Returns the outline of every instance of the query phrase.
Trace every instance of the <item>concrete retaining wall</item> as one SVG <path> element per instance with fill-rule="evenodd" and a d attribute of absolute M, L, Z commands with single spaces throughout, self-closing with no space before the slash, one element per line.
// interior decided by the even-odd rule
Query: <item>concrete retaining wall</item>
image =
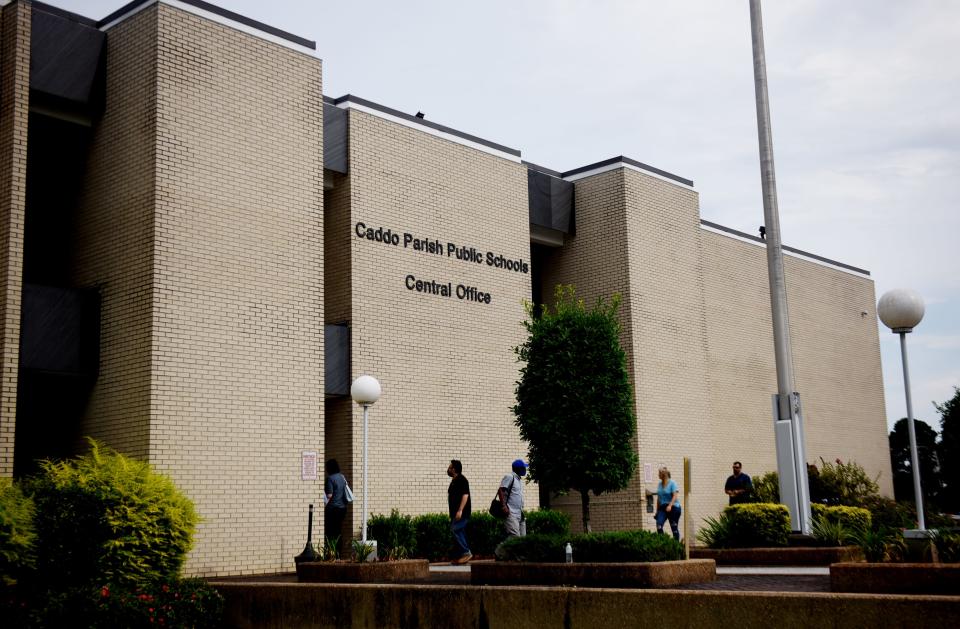
<path fill-rule="evenodd" d="M 646 590 L 583 589 L 534 587 L 285 584 L 213 583 L 226 599 L 225 627 L 290 629 L 340 627 L 363 628 L 418 627 L 539 629 L 658 626 L 739 629 L 775 627 L 779 629 L 875 627 L 958 626 L 960 622 L 960 597 Z"/>

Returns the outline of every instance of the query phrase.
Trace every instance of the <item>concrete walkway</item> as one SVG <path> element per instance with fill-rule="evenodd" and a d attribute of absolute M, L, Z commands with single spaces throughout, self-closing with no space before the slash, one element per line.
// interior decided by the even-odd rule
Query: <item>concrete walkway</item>
<path fill-rule="evenodd" d="M 691 584 L 674 588 L 681 590 L 698 590 L 748 592 L 830 592 L 829 567 L 784 567 L 717 567 L 717 580 L 711 582 Z M 428 583 L 438 585 L 470 584 L 470 565 L 452 565 L 439 563 L 430 565 L 430 577 Z"/>

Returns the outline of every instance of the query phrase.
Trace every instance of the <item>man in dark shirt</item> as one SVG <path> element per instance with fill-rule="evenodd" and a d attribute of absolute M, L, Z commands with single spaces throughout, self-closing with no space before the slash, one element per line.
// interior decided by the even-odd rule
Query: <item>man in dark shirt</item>
<path fill-rule="evenodd" d="M 729 497 L 729 505 L 744 503 L 752 502 L 752 481 L 750 477 L 741 471 L 742 467 L 741 462 L 737 461 L 733 463 L 733 475 L 729 476 L 725 484 L 725 492 Z"/>
<path fill-rule="evenodd" d="M 452 478 L 448 490 L 448 505 L 451 522 L 451 529 L 459 554 L 451 563 L 456 565 L 466 563 L 473 557 L 467 543 L 465 530 L 471 513 L 471 506 L 468 480 L 462 475 L 462 463 L 458 460 L 451 460 L 446 473 Z"/>

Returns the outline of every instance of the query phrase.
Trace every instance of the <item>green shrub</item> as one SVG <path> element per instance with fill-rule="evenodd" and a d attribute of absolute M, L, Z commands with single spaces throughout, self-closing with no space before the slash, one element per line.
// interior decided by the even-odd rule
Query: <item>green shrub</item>
<path fill-rule="evenodd" d="M 570 519 L 569 515 L 561 511 L 546 509 L 525 512 L 526 530 L 528 534 L 544 534 L 569 535 Z"/>
<path fill-rule="evenodd" d="M 43 461 L 41 474 L 29 484 L 36 506 L 35 522 L 37 535 L 37 580 L 54 591 L 106 582 L 128 588 L 155 581 L 168 580 L 178 575 L 191 545 L 191 539 L 198 517 L 190 500 L 180 492 L 169 478 L 153 472 L 148 464 L 126 457 L 90 439 L 91 451 L 84 456 L 64 462 Z"/>
<path fill-rule="evenodd" d="M 725 513 L 721 513 L 717 518 L 707 516 L 704 520 L 704 525 L 699 528 L 696 535 L 697 539 L 706 546 L 714 549 L 727 548 L 732 546 L 731 538 L 732 534 L 730 526 L 730 521 Z"/>
<path fill-rule="evenodd" d="M 450 529 L 450 518 L 444 514 L 424 514 L 413 518 L 413 522 L 416 533 L 416 539 L 415 548 L 417 557 L 425 558 L 431 561 L 438 561 L 449 557 L 453 543 L 452 533 Z"/>
<path fill-rule="evenodd" d="M 574 560 L 580 562 L 651 562 L 675 560 L 680 559 L 683 553 L 683 546 L 671 536 L 643 530 L 585 534 L 574 536 L 570 541 L 574 549 Z"/>
<path fill-rule="evenodd" d="M 870 529 L 872 522 L 871 514 L 869 510 L 859 507 L 837 506 L 828 506 L 817 504 L 812 504 L 813 519 L 815 524 L 819 521 L 825 520 L 831 523 L 840 525 L 849 532 Z"/>
<path fill-rule="evenodd" d="M 467 540 L 473 554 L 491 556 L 498 545 L 505 539 L 506 535 L 502 522 L 485 512 L 474 512 L 471 516 L 467 528 Z"/>
<path fill-rule="evenodd" d="M 23 494 L 19 486 L 3 476 L 0 480 L 0 584 L 13 585 L 24 571 L 33 568 L 35 559 L 34 552 L 35 531 L 34 526 L 34 504 L 31 498 Z"/>
<path fill-rule="evenodd" d="M 513 537 L 505 541 L 496 548 L 496 560 L 503 561 L 545 562 L 556 563 L 565 562 L 565 544 L 570 540 L 559 535 L 541 534 L 529 534 L 523 537 Z"/>
<path fill-rule="evenodd" d="M 841 523 L 820 517 L 822 518 L 815 518 L 812 524 L 812 535 L 818 545 L 833 547 L 847 545 L 851 538 L 851 532 Z"/>
<path fill-rule="evenodd" d="M 896 560 L 902 556 L 906 548 L 900 531 L 886 528 L 882 528 L 875 530 L 869 529 L 855 532 L 851 539 L 863 550 L 867 562 L 877 563 Z"/>
<path fill-rule="evenodd" d="M 416 555 L 416 531 L 411 515 L 401 515 L 397 509 L 392 509 L 390 516 L 378 515 L 371 516 L 368 521 L 368 532 L 371 538 L 378 542 L 378 556 L 392 559 L 400 559 Z"/>
<path fill-rule="evenodd" d="M 775 470 L 753 478 L 753 494 L 754 502 L 763 503 L 771 503 L 776 504 L 780 503 L 779 492 L 779 483 L 778 474 Z"/>
<path fill-rule="evenodd" d="M 175 579 L 128 588 L 110 585 L 78 587 L 48 594 L 43 598 L 31 602 L 32 608 L 25 608 L 21 620 L 23 625 L 46 627 L 137 628 L 168 627 L 212 628 L 221 626 L 224 603 L 222 596 L 202 579 Z"/>
<path fill-rule="evenodd" d="M 945 563 L 960 563 L 960 532 L 949 531 L 942 529 L 932 531 L 931 538 L 937 551 L 937 557 L 940 562 Z"/>
<path fill-rule="evenodd" d="M 559 563 L 565 561 L 565 545 L 569 542 L 573 549 L 573 560 L 578 563 L 645 562 L 676 560 L 682 556 L 683 547 L 670 536 L 658 534 L 650 531 L 635 530 L 566 536 L 551 534 L 529 534 L 524 537 L 515 537 L 507 540 L 497 548 L 496 559 L 503 561 L 518 561 Z"/>
<path fill-rule="evenodd" d="M 773 547 L 786 546 L 791 529 L 789 512 L 786 505 L 762 503 L 749 503 L 745 504 L 730 505 L 724 509 L 724 515 L 729 519 L 727 541 L 727 547 Z"/>
<path fill-rule="evenodd" d="M 808 465 L 809 483 L 811 502 L 829 505 L 863 506 L 866 499 L 879 494 L 879 487 L 875 480 L 868 475 L 862 466 L 853 461 L 845 463 L 839 458 L 833 463 L 827 462 L 821 458 L 821 466 Z"/>
<path fill-rule="evenodd" d="M 879 530 L 884 528 L 895 529 L 913 528 L 916 524 L 916 514 L 914 504 L 905 502 L 898 502 L 892 499 L 880 495 L 868 497 L 864 500 L 862 506 L 871 513 L 871 522 L 874 530 Z"/>

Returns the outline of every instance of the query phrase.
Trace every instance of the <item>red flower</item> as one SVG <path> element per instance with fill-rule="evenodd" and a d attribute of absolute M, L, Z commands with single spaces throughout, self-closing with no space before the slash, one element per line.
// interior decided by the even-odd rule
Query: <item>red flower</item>
<path fill-rule="evenodd" d="M 110 593 L 108 588 L 109 587 L 105 586 L 101 588 L 101 597 L 108 597 Z"/>

